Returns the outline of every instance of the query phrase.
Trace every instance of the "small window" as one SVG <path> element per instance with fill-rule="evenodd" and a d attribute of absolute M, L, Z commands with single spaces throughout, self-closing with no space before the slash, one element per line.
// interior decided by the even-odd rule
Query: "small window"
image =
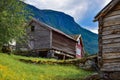
<path fill-rule="evenodd" d="M 31 26 L 31 32 L 34 32 L 35 30 L 35 26 Z"/>

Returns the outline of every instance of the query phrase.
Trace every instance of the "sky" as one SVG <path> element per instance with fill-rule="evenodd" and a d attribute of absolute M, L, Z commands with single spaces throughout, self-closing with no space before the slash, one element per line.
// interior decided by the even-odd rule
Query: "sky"
<path fill-rule="evenodd" d="M 87 29 L 95 33 L 98 33 L 98 26 L 97 22 L 93 22 L 94 18 L 100 10 L 106 6 L 111 0 L 25 0 L 25 2 L 34 6 L 40 9 L 49 9 L 57 11 L 63 12 L 73 17 L 76 22 L 82 27 Z"/>

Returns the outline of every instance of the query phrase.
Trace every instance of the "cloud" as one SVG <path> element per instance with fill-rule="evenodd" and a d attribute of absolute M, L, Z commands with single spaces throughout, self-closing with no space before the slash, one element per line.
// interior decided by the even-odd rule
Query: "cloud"
<path fill-rule="evenodd" d="M 82 20 L 87 12 L 88 9 L 90 8 L 99 7 L 97 6 L 102 6 L 102 7 L 106 5 L 110 0 L 52 0 L 54 1 L 50 0 L 25 0 L 26 3 L 33 5 L 40 9 L 50 9 L 58 11 L 61 11 L 65 13 L 70 15 L 75 18 L 76 21 L 81 20 Z M 95 5 L 96 4 L 98 5 Z"/>
<path fill-rule="evenodd" d="M 87 11 L 88 10 L 88 6 L 89 6 L 87 2 L 86 4 L 86 0 L 61 0 L 63 1 L 59 0 L 52 0 L 54 1 L 48 0 L 25 0 L 26 3 L 33 5 L 40 9 L 50 9 L 63 12 L 70 15 L 75 18 L 76 21 L 83 18 L 84 15 Z"/>
<path fill-rule="evenodd" d="M 111 0 L 104 0 L 104 5 L 103 6 L 108 4 Z"/>
<path fill-rule="evenodd" d="M 87 27 L 85 28 L 93 32 L 94 33 L 98 34 L 98 27 L 91 28 Z"/>
<path fill-rule="evenodd" d="M 106 6 L 104 5 L 106 5 L 112 0 L 25 0 L 25 2 L 34 6 L 40 9 L 50 9 L 63 12 L 72 16 L 72 18 L 73 16 L 75 20 L 78 24 L 82 25 L 80 24 L 87 24 L 87 25 L 82 26 L 84 27 L 95 33 L 99 33 L 97 31 L 99 30 L 96 28 L 97 26 L 98 25 L 94 26 L 95 23 L 92 22 L 93 19 L 96 14 L 104 7 Z M 88 24 L 86 22 L 91 22 L 91 24 Z M 86 26 L 88 27 L 85 27 Z M 92 27 L 89 27 L 90 26 Z"/>

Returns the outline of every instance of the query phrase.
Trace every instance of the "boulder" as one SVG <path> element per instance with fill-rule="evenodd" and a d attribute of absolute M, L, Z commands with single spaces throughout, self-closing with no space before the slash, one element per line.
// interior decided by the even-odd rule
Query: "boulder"
<path fill-rule="evenodd" d="M 79 66 L 80 68 L 90 71 L 97 70 L 95 69 L 96 65 L 95 62 L 91 60 L 88 60 L 84 63 L 80 63 Z"/>

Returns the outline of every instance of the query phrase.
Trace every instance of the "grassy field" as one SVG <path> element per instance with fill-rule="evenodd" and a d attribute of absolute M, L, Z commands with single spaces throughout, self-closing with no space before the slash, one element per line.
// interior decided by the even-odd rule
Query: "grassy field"
<path fill-rule="evenodd" d="M 41 64 L 37 65 L 39 64 L 35 64 L 25 63 L 18 60 L 20 59 L 31 59 L 35 60 L 33 59 L 40 60 L 49 60 L 49 59 L 33 58 L 24 57 L 12 55 L 8 55 L 0 53 L 0 80 L 82 80 L 87 76 L 91 74 L 92 72 L 81 70 L 83 69 L 78 69 L 78 68 L 74 66 L 70 66 L 56 65 Z"/>

